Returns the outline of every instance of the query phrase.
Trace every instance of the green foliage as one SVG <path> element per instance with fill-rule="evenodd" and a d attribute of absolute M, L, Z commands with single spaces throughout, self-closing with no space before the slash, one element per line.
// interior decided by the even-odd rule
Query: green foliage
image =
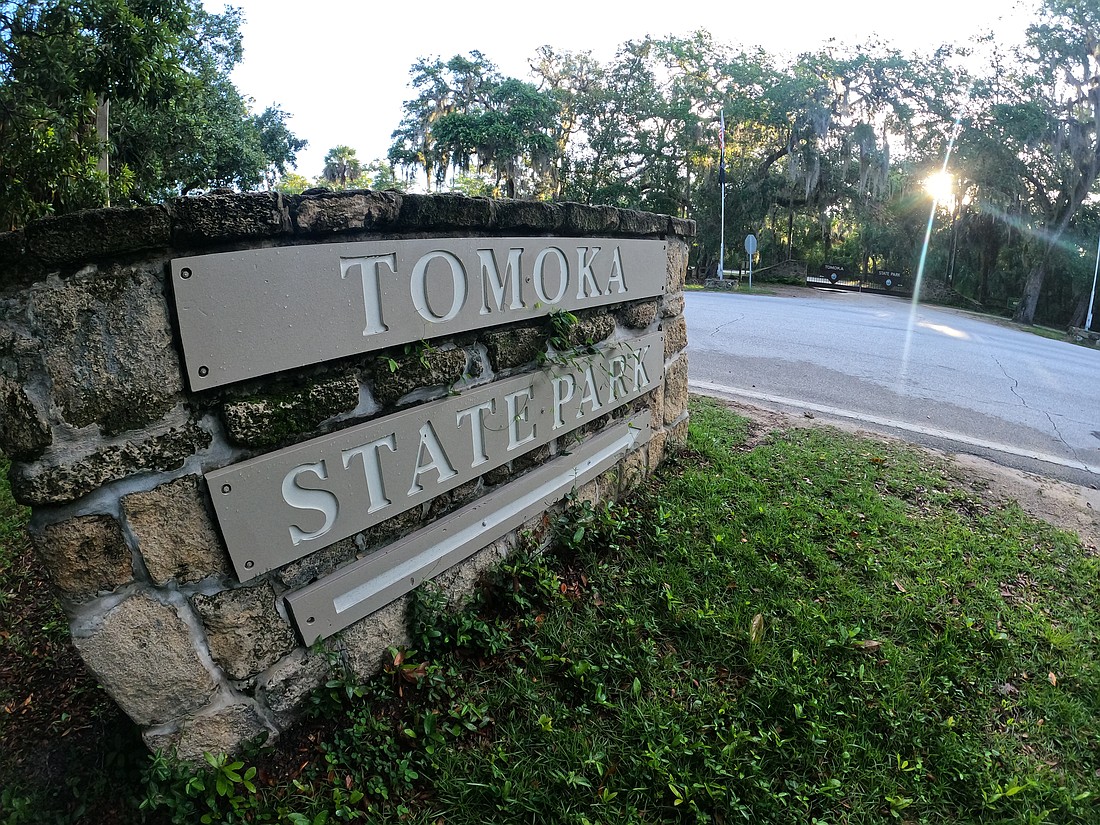
<path fill-rule="evenodd" d="M 242 55 L 239 12 L 229 8 L 221 15 L 207 13 L 197 0 L 155 2 L 97 0 L 63 3 L 53 0 L 19 0 L 0 5 L 0 136 L 6 147 L 0 162 L 0 225 L 16 227 L 35 217 L 106 204 L 138 203 L 215 186 L 253 187 L 274 182 L 305 144 L 287 129 L 287 114 L 274 106 L 253 116 L 228 75 Z M 107 135 L 97 130 L 97 112 L 109 114 Z M 109 176 L 96 167 L 105 152 L 109 160 Z"/>

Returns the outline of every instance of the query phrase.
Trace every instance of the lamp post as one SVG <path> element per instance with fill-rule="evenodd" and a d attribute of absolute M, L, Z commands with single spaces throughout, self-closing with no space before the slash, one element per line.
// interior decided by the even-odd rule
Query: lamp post
<path fill-rule="evenodd" d="M 1097 257 L 1096 264 L 1094 270 L 1094 277 L 1090 297 L 1085 328 L 1089 331 L 1092 331 L 1093 308 L 1095 301 L 1097 281 L 1097 274 L 1100 273 L 1100 238 L 1098 238 Z"/>

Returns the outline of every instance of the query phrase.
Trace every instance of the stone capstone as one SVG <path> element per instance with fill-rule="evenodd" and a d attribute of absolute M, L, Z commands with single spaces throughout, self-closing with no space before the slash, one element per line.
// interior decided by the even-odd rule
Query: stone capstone
<path fill-rule="evenodd" d="M 419 353 L 413 352 L 392 360 L 377 358 L 370 372 L 375 397 L 379 403 L 385 406 L 391 405 L 407 394 L 417 389 L 452 385 L 461 379 L 465 371 L 467 356 L 463 349 L 440 350 L 428 348 Z"/>
<path fill-rule="evenodd" d="M 305 194 L 293 200 L 291 210 L 295 225 L 299 232 L 313 234 L 328 233 L 387 226 L 396 222 L 400 211 L 401 195 L 393 192 L 364 191 L 345 192 L 321 192 Z"/>
<path fill-rule="evenodd" d="M 187 458 L 210 444 L 211 436 L 192 422 L 183 427 L 119 445 L 107 447 L 80 458 L 61 465 L 42 463 L 17 465 L 12 475 L 12 494 L 17 501 L 30 505 L 57 504 L 74 500 L 108 483 L 136 473 L 151 471 L 166 472 L 180 468 Z"/>
<path fill-rule="evenodd" d="M 631 234 L 648 235 L 663 234 L 669 229 L 668 216 L 628 209 L 619 209 L 619 223 L 618 228 L 620 232 Z"/>
<path fill-rule="evenodd" d="M 243 680 L 255 675 L 273 664 L 297 645 L 296 638 L 290 627 L 279 615 L 275 607 L 276 597 L 270 583 L 258 586 L 228 590 L 209 596 L 199 594 L 192 597 L 192 601 L 205 626 L 209 648 L 214 659 L 232 679 Z"/>
<path fill-rule="evenodd" d="M 514 368 L 533 362 L 541 355 L 545 355 L 548 337 L 544 329 L 533 327 L 525 327 L 485 333 L 483 338 L 493 369 L 497 371 Z"/>
<path fill-rule="evenodd" d="M 40 455 L 52 442 L 52 435 L 49 425 L 37 411 L 21 386 L 0 375 L 0 450 L 11 458 L 20 461 L 32 460 Z"/>
<path fill-rule="evenodd" d="M 473 198 L 456 194 L 421 195 L 413 194 L 402 194 L 400 202 L 399 221 L 403 228 L 471 228 L 484 227 L 490 225 L 493 206 L 488 198 Z"/>
<path fill-rule="evenodd" d="M 110 208 L 84 211 L 32 221 L 25 229 L 27 250 L 46 264 L 84 261 L 109 255 L 147 249 L 168 247 L 170 224 L 168 215 L 162 206 L 136 208 Z"/>
<path fill-rule="evenodd" d="M 599 235 L 605 233 L 618 231 L 619 227 L 619 211 L 612 207 L 583 204 L 574 202 L 563 202 L 558 205 L 562 213 L 561 232 L 565 235 Z"/>
<path fill-rule="evenodd" d="M 192 641 L 189 628 L 172 605 L 165 604 L 147 595 L 138 594 L 125 599 L 105 614 L 98 628 L 87 634 L 74 636 L 74 643 L 85 662 L 124 711 L 139 725 L 162 724 L 194 713 L 207 705 L 216 688 L 214 680 L 200 660 Z"/>
<path fill-rule="evenodd" d="M 122 509 L 153 583 L 162 585 L 173 579 L 183 583 L 192 583 L 214 574 L 229 575 L 230 569 L 229 560 L 204 504 L 205 496 L 197 476 L 188 476 L 159 486 L 150 491 L 130 494 L 121 499 Z"/>
<path fill-rule="evenodd" d="M 274 193 L 245 193 L 177 198 L 168 205 L 174 221 L 174 241 L 183 244 L 278 236 L 290 230 L 289 215 L 284 214 L 279 196 Z"/>
<path fill-rule="evenodd" d="M 123 536 L 119 523 L 110 515 L 92 515 L 79 517 L 45 527 L 32 538 L 35 549 L 44 562 L 54 583 L 65 596 L 74 599 L 86 598 L 133 581 L 132 556 Z"/>
<path fill-rule="evenodd" d="M 65 422 L 77 428 L 95 423 L 108 435 L 152 424 L 180 401 L 182 386 L 179 361 L 172 342 L 173 336 L 159 284 L 150 272 L 131 267 L 113 266 L 104 271 L 32 292 L 31 307 L 39 338 L 51 342 L 44 357 L 54 399 Z"/>
<path fill-rule="evenodd" d="M 353 375 L 343 375 L 316 381 L 305 387 L 280 395 L 268 395 L 227 402 L 223 405 L 222 415 L 229 437 L 239 444 L 257 448 L 270 447 L 290 441 L 296 441 L 316 430 L 322 422 L 334 416 L 354 410 L 359 404 L 359 383 Z"/>
<path fill-rule="evenodd" d="M 502 200 L 494 203 L 496 214 L 496 226 L 501 230 L 553 231 L 559 226 L 562 220 L 561 210 L 553 203 L 543 201 L 521 200 Z"/>

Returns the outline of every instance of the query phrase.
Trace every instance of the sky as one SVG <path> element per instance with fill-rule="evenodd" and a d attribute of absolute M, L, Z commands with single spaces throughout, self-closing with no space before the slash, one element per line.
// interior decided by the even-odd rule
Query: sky
<path fill-rule="evenodd" d="M 931 50 L 944 43 L 966 43 L 972 36 L 992 31 L 999 41 L 1018 41 L 1031 16 L 1035 0 L 924 0 L 902 4 L 875 0 L 783 0 L 779 2 L 726 3 L 637 0 L 628 3 L 603 0 L 552 0 L 543 3 L 494 0 L 402 3 L 384 0 L 229 0 L 243 12 L 244 61 L 234 71 L 233 80 L 257 112 L 275 103 L 292 115 L 288 126 L 310 145 L 298 155 L 297 171 L 311 180 L 320 174 L 325 153 L 338 143 L 352 146 L 363 163 L 385 156 L 402 114 L 402 102 L 411 97 L 408 68 L 419 58 L 448 57 L 478 49 L 505 75 L 528 78 L 528 62 L 540 45 L 549 44 L 558 50 L 591 51 L 597 60 L 611 59 L 620 43 L 646 36 L 684 35 L 704 27 L 720 42 L 792 55 L 817 49 L 831 39 L 854 45 L 875 36 L 904 52 Z M 203 0 L 208 11 L 221 11 L 225 2 Z"/>

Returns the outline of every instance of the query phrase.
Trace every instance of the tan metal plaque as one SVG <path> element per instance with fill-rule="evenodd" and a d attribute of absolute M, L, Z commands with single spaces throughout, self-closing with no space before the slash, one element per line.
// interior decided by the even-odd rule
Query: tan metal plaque
<path fill-rule="evenodd" d="M 170 266 L 187 377 L 192 390 L 201 390 L 289 369 L 405 343 L 534 318 L 559 309 L 570 311 L 662 295 L 666 281 L 666 242 L 657 240 L 572 238 L 437 238 L 309 245 L 249 250 L 174 259 Z"/>
<path fill-rule="evenodd" d="M 488 384 L 457 396 L 426 404 L 205 474 L 218 520 L 239 580 L 245 581 L 356 533 L 482 475 L 656 388 L 663 379 L 663 332 L 611 344 L 591 355 L 574 357 L 543 370 Z"/>
<path fill-rule="evenodd" d="M 587 482 L 616 464 L 626 453 L 646 443 L 650 437 L 650 415 L 647 410 L 630 421 L 606 430 L 571 449 L 569 454 L 557 458 L 475 502 L 361 560 L 354 561 L 330 575 L 286 597 L 285 602 L 306 645 L 340 631 L 498 539 L 565 496 L 571 489 Z"/>

